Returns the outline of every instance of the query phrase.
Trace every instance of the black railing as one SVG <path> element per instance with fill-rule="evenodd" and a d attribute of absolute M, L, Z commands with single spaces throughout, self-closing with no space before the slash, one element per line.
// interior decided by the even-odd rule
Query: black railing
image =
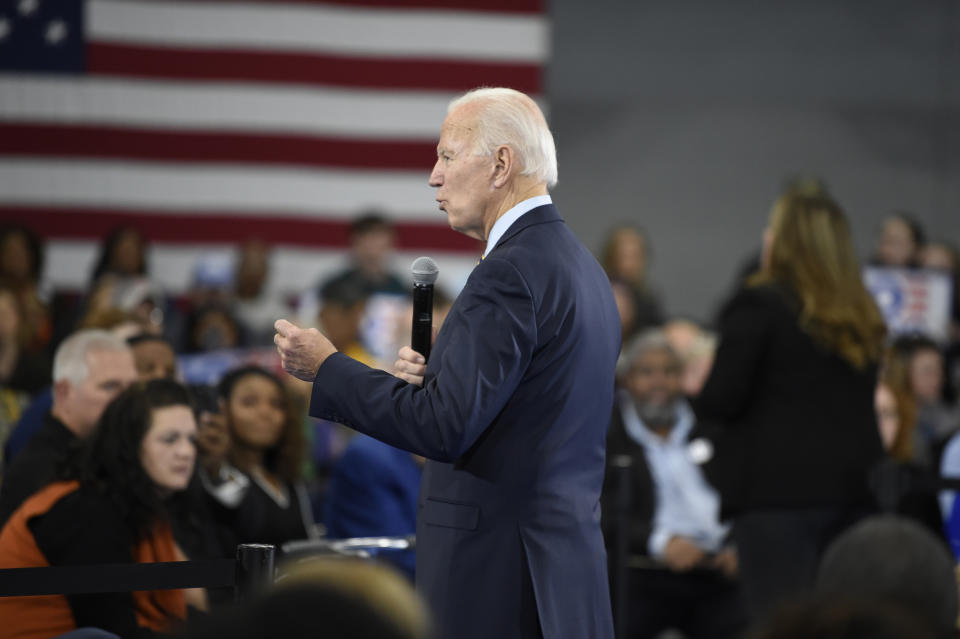
<path fill-rule="evenodd" d="M 236 559 L 100 565 L 59 566 L 0 569 L 0 597 L 81 594 L 197 588 L 234 588 L 238 598 L 244 598 L 272 583 L 274 576 L 275 546 L 256 544 L 238 545 Z"/>

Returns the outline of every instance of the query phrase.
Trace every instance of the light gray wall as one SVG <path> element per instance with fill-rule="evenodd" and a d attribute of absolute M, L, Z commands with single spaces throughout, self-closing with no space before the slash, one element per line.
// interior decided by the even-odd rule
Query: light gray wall
<path fill-rule="evenodd" d="M 822 176 L 850 217 L 861 255 L 866 255 L 876 239 L 881 217 L 895 208 L 912 211 L 932 235 L 960 243 L 960 0 L 912 0 L 748 2 L 744 0 L 552 1 L 553 51 L 548 77 L 550 116 L 560 155 L 560 181 L 553 194 L 570 226 L 593 250 L 598 250 L 609 227 L 624 219 L 638 223 L 648 231 L 654 249 L 651 278 L 663 295 L 668 312 L 708 320 L 729 289 L 738 265 L 756 248 L 771 204 L 787 176 L 798 173 Z"/>

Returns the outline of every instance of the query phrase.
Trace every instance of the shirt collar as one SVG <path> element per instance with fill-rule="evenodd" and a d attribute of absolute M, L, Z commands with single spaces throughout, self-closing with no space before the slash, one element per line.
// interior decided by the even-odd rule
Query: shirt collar
<path fill-rule="evenodd" d="M 533 197 L 522 201 L 510 209 L 497 220 L 490 231 L 485 249 L 483 253 L 484 257 L 490 254 L 504 234 L 509 229 L 512 224 L 524 214 L 535 208 L 553 203 L 550 195 L 542 195 Z"/>

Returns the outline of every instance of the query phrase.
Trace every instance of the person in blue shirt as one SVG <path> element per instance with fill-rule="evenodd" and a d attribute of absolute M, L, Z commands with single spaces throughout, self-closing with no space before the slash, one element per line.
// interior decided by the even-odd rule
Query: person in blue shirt
<path fill-rule="evenodd" d="M 350 442 L 334 468 L 328 488 L 324 509 L 324 521 L 328 537 L 335 539 L 356 537 L 403 536 L 414 535 L 416 528 L 417 502 L 424 458 L 390 446 L 368 436 L 357 434 Z M 384 552 L 382 556 L 413 581 L 415 558 L 413 550 Z"/>

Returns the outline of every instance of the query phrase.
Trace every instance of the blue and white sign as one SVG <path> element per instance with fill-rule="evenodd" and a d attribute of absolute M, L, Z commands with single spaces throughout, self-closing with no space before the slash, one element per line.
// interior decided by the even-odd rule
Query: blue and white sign
<path fill-rule="evenodd" d="M 892 335 L 920 333 L 940 342 L 947 341 L 949 327 L 952 290 L 952 281 L 949 275 L 941 271 L 870 266 L 865 269 L 864 275 L 865 285 L 874 297 Z"/>

